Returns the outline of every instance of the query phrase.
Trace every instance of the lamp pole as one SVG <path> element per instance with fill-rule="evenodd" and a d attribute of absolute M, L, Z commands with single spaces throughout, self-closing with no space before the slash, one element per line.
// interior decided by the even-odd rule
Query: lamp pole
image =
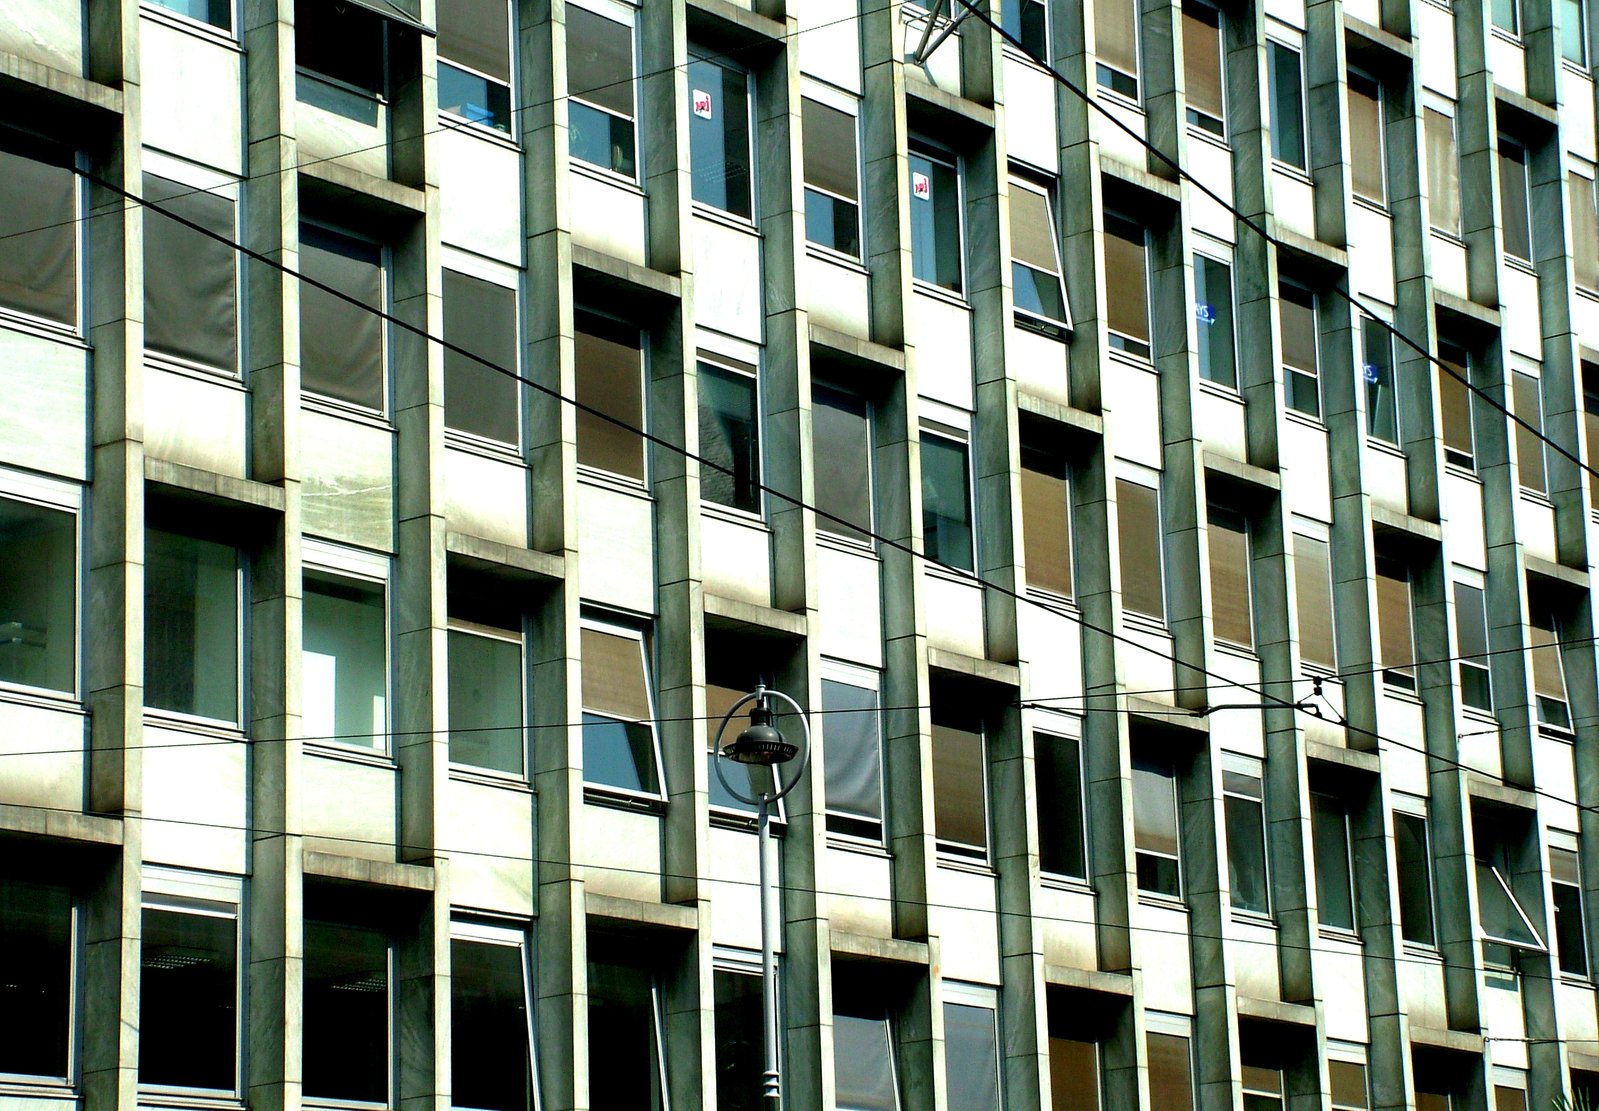
<path fill-rule="evenodd" d="M 758 684 L 755 690 L 739 699 L 722 719 L 716 735 L 716 774 L 723 787 L 737 800 L 757 806 L 764 1060 L 761 1101 L 766 1111 L 779 1111 L 782 1106 L 777 996 L 775 924 L 780 920 L 775 880 L 777 871 L 770 833 L 771 808 L 792 790 L 807 769 L 811 747 L 808 720 L 802 708 L 788 695 Z M 772 791 L 761 790 L 754 799 L 733 788 L 723 773 L 722 759 L 772 770 Z M 784 702 L 800 720 L 804 745 L 794 745 L 772 725 L 771 698 Z M 750 703 L 749 724 L 725 749 L 719 742 L 734 714 Z M 802 756 L 798 768 L 785 784 L 779 769 L 797 756 Z"/>

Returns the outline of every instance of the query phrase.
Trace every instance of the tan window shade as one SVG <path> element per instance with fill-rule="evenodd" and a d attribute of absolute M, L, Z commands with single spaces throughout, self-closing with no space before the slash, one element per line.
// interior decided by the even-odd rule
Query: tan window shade
<path fill-rule="evenodd" d="M 854 116 L 809 99 L 802 99 L 802 133 L 804 180 L 806 185 L 824 190 L 853 201 L 858 199 L 856 144 L 856 120 Z"/>
<path fill-rule="evenodd" d="M 1596 208 L 1595 184 L 1593 180 L 1574 173 L 1568 173 L 1575 280 L 1577 285 L 1590 289 L 1599 289 L 1599 212 Z"/>
<path fill-rule="evenodd" d="M 1464 360 L 1457 361 L 1447 356 L 1441 348 L 1438 360 L 1456 373 L 1451 374 L 1442 368 L 1438 370 L 1439 397 L 1441 416 L 1441 436 L 1446 450 L 1460 456 L 1455 461 L 1471 467 L 1474 457 L 1474 443 L 1471 407 L 1471 394 L 1468 385 L 1462 380 L 1468 373 Z"/>
<path fill-rule="evenodd" d="M 1150 338 L 1146 266 L 1146 250 L 1142 229 L 1125 221 L 1107 219 L 1104 239 L 1107 322 L 1111 330 L 1136 339 L 1147 344 Z"/>
<path fill-rule="evenodd" d="M 1451 1111 L 1450 1097 L 1445 1093 L 1425 1092 L 1418 1090 L 1415 1094 L 1415 1103 L 1416 1111 Z"/>
<path fill-rule="evenodd" d="M 1383 161 L 1383 126 L 1379 86 L 1375 82 L 1351 73 L 1348 80 L 1348 104 L 1350 147 L 1349 157 L 1354 194 L 1379 204 L 1385 204 L 1386 188 Z"/>
<path fill-rule="evenodd" d="M 1158 494 L 1155 489 L 1121 479 L 1116 482 L 1117 492 L 1118 533 L 1123 602 L 1125 609 L 1164 620 L 1162 537 L 1159 522 Z"/>
<path fill-rule="evenodd" d="M 1135 843 L 1136 849 L 1172 857 L 1180 856 L 1180 842 L 1175 790 L 1175 776 L 1168 765 L 1135 761 L 1132 778 Z"/>
<path fill-rule="evenodd" d="M 1027 582 L 1029 586 L 1067 596 L 1072 595 L 1072 564 L 1067 482 L 1065 476 L 1045 460 L 1029 459 L 1024 455 L 1021 483 L 1024 548 Z"/>
<path fill-rule="evenodd" d="M 624 720 L 645 721 L 651 718 L 647 679 L 641 641 L 633 637 L 585 627 L 581 631 L 583 709 Z"/>
<path fill-rule="evenodd" d="M 573 5 L 566 9 L 568 84 L 571 94 L 627 117 L 634 115 L 634 57 L 631 27 Z"/>
<path fill-rule="evenodd" d="M 642 354 L 638 346 L 621 341 L 617 330 L 598 322 L 581 326 L 575 337 L 576 401 L 635 428 L 644 426 Z M 645 476 L 644 443 L 640 434 L 580 408 L 577 413 L 577 453 L 579 463 L 642 481 Z"/>
<path fill-rule="evenodd" d="M 1461 234 L 1461 202 L 1458 158 L 1452 118 L 1429 107 L 1424 114 L 1424 126 L 1427 163 L 1430 219 L 1432 227 L 1457 236 Z"/>
<path fill-rule="evenodd" d="M 1222 62 L 1218 12 L 1211 8 L 1185 5 L 1183 9 L 1183 45 L 1185 94 L 1188 107 L 1220 119 L 1224 113 Z"/>
<path fill-rule="evenodd" d="M 1280 287 L 1280 318 L 1283 361 L 1286 366 L 1312 374 L 1317 373 L 1317 328 L 1314 295 L 1301 287 L 1285 284 Z"/>
<path fill-rule="evenodd" d="M 938 840 L 953 846 L 987 852 L 987 825 L 985 797 L 984 743 L 982 733 L 934 723 L 931 734 L 933 762 L 935 829 Z"/>
<path fill-rule="evenodd" d="M 1581 881 L 1578 854 L 1569 850 L 1549 848 L 1550 877 L 1553 882 L 1581 886 Z"/>
<path fill-rule="evenodd" d="M 1051 1036 L 1048 1046 L 1051 1093 L 1051 1111 L 1100 1111 L 1097 1047 L 1092 1043 Z"/>
<path fill-rule="evenodd" d="M 706 681 L 706 718 L 704 724 L 705 743 L 708 751 L 714 751 L 717 733 L 723 718 L 734 703 L 749 692 L 716 685 Z M 730 721 L 723 737 L 724 744 L 732 742 L 742 729 L 741 721 L 745 718 L 749 703 Z"/>
<path fill-rule="evenodd" d="M 1379 558 L 1376 579 L 1376 596 L 1379 631 L 1380 662 L 1388 669 L 1407 675 L 1412 673 L 1415 659 L 1413 635 L 1411 593 L 1408 573 L 1402 564 Z"/>
<path fill-rule="evenodd" d="M 1520 371 L 1514 371 L 1512 379 L 1514 412 L 1519 422 L 1515 425 L 1519 484 L 1524 488 L 1542 493 L 1547 491 L 1543 441 L 1541 437 L 1541 391 L 1539 378 Z"/>
<path fill-rule="evenodd" d="M 1150 1031 L 1147 1036 L 1151 1106 L 1166 1111 L 1192 1111 L 1193 1101 L 1189 1038 Z"/>
<path fill-rule="evenodd" d="M 1494 1111 L 1527 1111 L 1527 1103 L 1525 1090 L 1501 1085 L 1496 1085 L 1494 1089 Z"/>
<path fill-rule="evenodd" d="M 1050 273 L 1059 273 L 1054 244 L 1054 232 L 1045 195 L 1020 186 L 1013 186 L 1010 191 L 1009 223 L 1011 238 L 1011 254 L 1014 259 Z"/>
<path fill-rule="evenodd" d="M 1247 1065 L 1242 1065 L 1242 1087 L 1251 1094 L 1282 1096 L 1282 1075 L 1281 1070 Z"/>
<path fill-rule="evenodd" d="M 1365 1065 L 1344 1061 L 1328 1061 L 1328 1067 L 1332 1106 L 1340 1111 L 1364 1111 L 1369 1105 Z"/>
<path fill-rule="evenodd" d="M 1137 34 L 1137 20 L 1134 0 L 1100 0 L 1094 4 L 1096 49 L 1098 61 L 1134 75 L 1139 73 Z"/>
<path fill-rule="evenodd" d="M 1540 697 L 1547 697 L 1563 702 L 1567 699 L 1559 637 L 1552 616 L 1545 613 L 1534 616 L 1531 626 L 1529 638 L 1531 649 L 1535 694 Z"/>
<path fill-rule="evenodd" d="M 1250 550 L 1247 521 L 1238 513 L 1219 507 L 1210 507 L 1208 518 L 1208 547 L 1214 631 L 1216 639 L 1244 646 L 1253 645 L 1250 593 Z"/>
<path fill-rule="evenodd" d="M 503 0 L 448 0 L 437 7 L 438 29 L 438 53 L 441 58 L 460 63 L 501 81 L 510 81 L 510 43 L 507 6 Z"/>
<path fill-rule="evenodd" d="M 1336 669 L 1336 661 L 1329 545 L 1320 539 L 1294 534 L 1293 541 L 1296 601 L 1301 655 L 1303 660 L 1331 669 Z"/>
<path fill-rule="evenodd" d="M 1589 467 L 1599 469 L 1599 364 L 1583 360 L 1581 366 L 1582 402 L 1586 460 Z M 1599 480 L 1589 479 L 1591 509 L 1599 510 Z"/>

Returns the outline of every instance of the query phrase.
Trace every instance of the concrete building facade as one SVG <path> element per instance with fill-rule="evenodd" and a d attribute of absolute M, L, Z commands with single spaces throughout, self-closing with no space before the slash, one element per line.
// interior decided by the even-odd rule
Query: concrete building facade
<path fill-rule="evenodd" d="M 1011 0 L 984 11 L 1051 72 L 962 6 L 859 0 L 11 0 L 0 15 L 0 1104 L 8 1110 L 755 1108 L 760 1073 L 757 866 L 751 816 L 718 785 L 708 748 L 723 709 L 760 681 L 810 708 L 816 752 L 780 828 L 785 1106 L 860 1111 L 1293 1108 L 1535 1111 L 1598 1086 L 1599 704 L 1590 582 L 1599 522 L 1599 242 L 1593 28 L 1586 0 Z"/>

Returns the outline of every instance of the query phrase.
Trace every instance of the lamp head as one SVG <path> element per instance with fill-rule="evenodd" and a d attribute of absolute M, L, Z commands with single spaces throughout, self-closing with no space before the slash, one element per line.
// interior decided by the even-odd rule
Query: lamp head
<path fill-rule="evenodd" d="M 740 764 L 769 767 L 790 762 L 798 752 L 798 746 L 785 739 L 783 735 L 772 723 L 773 715 L 763 690 L 750 709 L 749 718 L 750 723 L 733 742 L 723 748 L 722 754 Z"/>

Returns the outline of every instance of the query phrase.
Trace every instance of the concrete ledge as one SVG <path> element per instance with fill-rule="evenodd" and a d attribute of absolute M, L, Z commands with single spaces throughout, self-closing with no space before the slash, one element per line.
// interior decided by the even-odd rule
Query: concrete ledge
<path fill-rule="evenodd" d="M 680 931 L 693 931 L 699 928 L 699 914 L 696 908 L 689 906 L 633 900 L 621 897 L 585 892 L 585 914 L 590 919 L 601 919 L 610 923 Z"/>
<path fill-rule="evenodd" d="M 1138 717 L 1144 726 L 1152 725 L 1158 728 L 1182 730 L 1200 736 L 1208 736 L 1210 729 L 1208 717 L 1197 715 L 1188 709 L 1137 695 L 1126 695 L 1125 699 L 1126 711 L 1130 717 Z"/>
<path fill-rule="evenodd" d="M 1433 296 L 1435 306 L 1464 319 L 1487 328 L 1498 329 L 1500 325 L 1500 313 L 1495 309 L 1438 289 L 1434 289 Z"/>
<path fill-rule="evenodd" d="M 1251 998 L 1239 994 L 1236 1001 L 1238 1017 L 1262 1021 L 1303 1026 L 1314 1028 L 1316 1024 L 1316 1008 L 1312 1005 Z"/>
<path fill-rule="evenodd" d="M 1055 964 L 1046 964 L 1043 971 L 1044 982 L 1048 985 L 1129 998 L 1133 996 L 1133 980 L 1131 975 L 1078 968 L 1071 966 Z"/>
<path fill-rule="evenodd" d="M 1331 271 L 1343 271 L 1348 269 L 1348 258 L 1347 251 L 1302 234 L 1284 227 L 1273 217 L 1268 217 L 1267 230 L 1286 247 L 1298 256 L 1298 261 L 1314 270 Z"/>
<path fill-rule="evenodd" d="M 1503 806 L 1533 812 L 1538 810 L 1538 799 L 1534 791 L 1505 784 L 1494 780 L 1481 773 L 1468 771 L 1466 777 L 1467 794 L 1472 798 L 1479 799 Z"/>
<path fill-rule="evenodd" d="M 691 38 L 698 42 L 709 40 L 710 45 L 723 48 L 780 47 L 789 32 L 784 22 L 751 11 L 726 0 L 686 0 L 685 13 Z"/>
<path fill-rule="evenodd" d="M 643 302 L 647 311 L 658 313 L 681 299 L 681 283 L 677 277 L 615 257 L 589 247 L 573 244 L 571 250 L 574 283 L 578 287 L 579 299 L 598 302 L 617 297 Z"/>
<path fill-rule="evenodd" d="M 1442 542 L 1442 528 L 1438 523 L 1411 516 L 1374 502 L 1369 506 L 1374 527 L 1405 535 L 1411 539 L 1437 544 Z"/>
<path fill-rule="evenodd" d="M 1207 450 L 1203 450 L 1203 464 L 1206 470 L 1235 482 L 1264 490 L 1280 491 L 1282 487 L 1281 477 L 1278 473 Z"/>
<path fill-rule="evenodd" d="M 353 212 L 389 225 L 423 219 L 427 212 L 426 191 L 364 173 L 330 161 L 319 160 L 302 163 L 298 168 L 303 195 L 313 202 L 322 201 L 342 211 Z"/>
<path fill-rule="evenodd" d="M 813 323 L 809 327 L 809 341 L 813 347 L 822 349 L 830 358 L 859 365 L 875 372 L 888 372 L 904 374 L 906 366 L 904 350 L 880 344 Z"/>
<path fill-rule="evenodd" d="M 282 487 L 226 475 L 146 456 L 144 467 L 146 484 L 159 487 L 178 498 L 201 502 L 215 507 L 262 511 L 281 514 L 285 508 L 285 494 Z"/>
<path fill-rule="evenodd" d="M 905 68 L 906 111 L 913 127 L 939 134 L 954 132 L 967 139 L 986 132 L 991 134 L 996 126 L 996 116 L 992 108 L 934 86 L 914 64 L 907 62 Z"/>
<path fill-rule="evenodd" d="M 1480 1033 L 1431 1028 L 1413 1024 L 1408 1028 L 1411 1044 L 1431 1048 L 1480 1055 L 1484 1049 L 1484 1039 Z M 1595 1062 L 1599 1064 L 1599 1058 L 1594 1058 Z M 1571 1056 L 1575 1058 L 1577 1054 L 1572 1052 Z"/>
<path fill-rule="evenodd" d="M 0 93 L 18 109 L 17 118 L 37 121 L 33 108 L 41 115 L 74 118 L 81 123 L 85 117 L 99 117 L 106 124 L 124 111 L 124 96 L 120 90 L 9 52 L 0 51 Z"/>
<path fill-rule="evenodd" d="M 1304 743 L 1307 760 L 1353 772 L 1374 775 L 1380 771 L 1380 757 L 1375 753 L 1331 744 L 1306 737 Z"/>
<path fill-rule="evenodd" d="M 1568 1042 L 1567 1047 L 1568 1061 L 1572 1069 L 1590 1072 L 1599 1072 L 1599 1054 L 1592 1052 L 1573 1049 Z M 1464 1035 L 1459 1034 L 1455 1036 L 1473 1037 L 1476 1035 Z M 1413 1026 L 1412 1031 L 1412 1040 L 1414 1040 L 1415 1031 Z"/>
<path fill-rule="evenodd" d="M 963 676 L 984 682 L 1016 688 L 1020 687 L 1020 671 L 1017 665 L 987 660 L 944 649 L 930 647 L 926 650 L 929 669 Z"/>
<path fill-rule="evenodd" d="M 565 579 L 564 560 L 561 556 L 514 546 L 448 529 L 446 536 L 446 550 L 452 560 L 472 570 L 497 578 L 514 580 L 529 584 L 556 583 Z"/>
<path fill-rule="evenodd" d="M 1181 189 L 1177 183 L 1157 176 L 1142 167 L 1136 167 L 1109 156 L 1102 155 L 1099 166 L 1101 174 L 1141 189 L 1157 197 L 1177 205 L 1181 199 Z"/>
<path fill-rule="evenodd" d="M 1524 554 L 1524 565 L 1527 573 L 1575 588 L 1585 590 L 1589 589 L 1590 577 L 1586 571 L 1551 562 L 1534 556 Z"/>
<path fill-rule="evenodd" d="M 1097 437 L 1103 437 L 1104 421 L 1100 415 L 1029 394 L 1018 388 L 1017 403 L 1018 411 L 1060 423 Z"/>
<path fill-rule="evenodd" d="M 926 943 L 912 940 L 884 938 L 830 929 L 829 940 L 831 951 L 836 957 L 913 966 L 927 966 L 930 962 L 930 950 Z"/>
<path fill-rule="evenodd" d="M 1501 111 L 1512 118 L 1508 120 L 1514 130 L 1525 131 L 1528 124 L 1541 125 L 1543 129 L 1552 130 L 1558 126 L 1558 113 L 1554 107 L 1507 88 L 1496 83 L 1493 87 L 1494 96 Z"/>
<path fill-rule="evenodd" d="M 435 890 L 436 879 L 434 869 L 430 866 L 357 858 L 315 850 L 306 850 L 303 854 L 303 872 L 306 877 L 325 880 L 423 893 Z"/>
<path fill-rule="evenodd" d="M 0 834 L 94 846 L 117 847 L 124 843 L 124 826 L 121 818 L 78 813 L 13 804 L 0 804 Z"/>
<path fill-rule="evenodd" d="M 1351 16 L 1346 12 L 1343 18 L 1347 53 L 1352 61 L 1357 61 L 1363 69 L 1374 70 L 1377 77 L 1391 77 L 1408 70 L 1414 59 L 1414 49 L 1412 42 L 1384 29 Z"/>
<path fill-rule="evenodd" d="M 795 640 L 802 639 L 807 635 L 809 623 L 805 615 L 779 610 L 705 592 L 703 602 L 706 627 L 741 632 L 753 631 Z"/>

